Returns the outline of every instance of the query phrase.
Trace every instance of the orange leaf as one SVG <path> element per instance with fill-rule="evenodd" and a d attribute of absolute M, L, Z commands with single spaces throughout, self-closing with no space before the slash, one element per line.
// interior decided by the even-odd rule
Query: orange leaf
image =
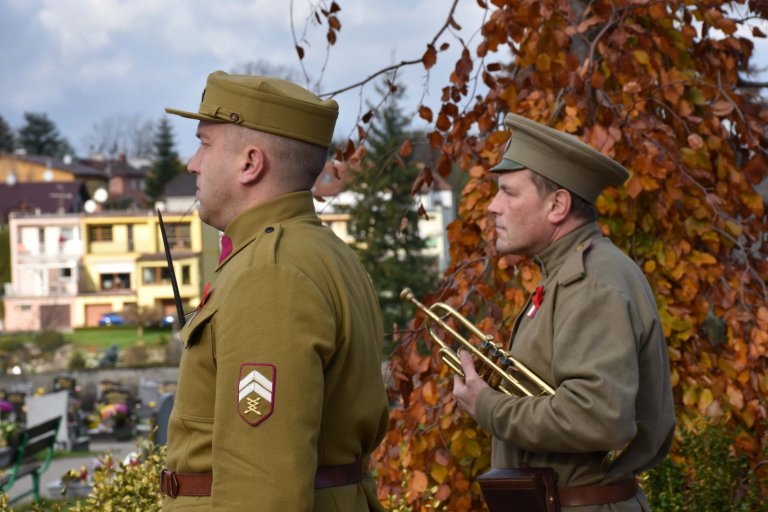
<path fill-rule="evenodd" d="M 425 473 L 419 470 L 415 470 L 412 474 L 410 479 L 409 486 L 410 490 L 418 494 L 420 494 L 426 491 L 428 483 L 427 477 Z"/>
<path fill-rule="evenodd" d="M 433 114 L 431 109 L 423 105 L 419 107 L 419 116 L 424 119 L 428 122 L 431 123 L 433 119 Z"/>
<path fill-rule="evenodd" d="M 428 70 L 433 67 L 436 62 L 437 58 L 437 51 L 433 45 L 429 44 L 427 50 L 424 54 L 422 58 L 422 62 L 426 70 Z"/>
<path fill-rule="evenodd" d="M 689 135 L 687 139 L 688 143 L 690 147 L 697 150 L 702 148 L 704 145 L 703 139 L 699 135 L 694 133 Z"/>
<path fill-rule="evenodd" d="M 400 156 L 404 158 L 406 158 L 411 155 L 412 151 L 412 143 L 410 139 L 406 139 L 401 146 L 400 151 Z"/>

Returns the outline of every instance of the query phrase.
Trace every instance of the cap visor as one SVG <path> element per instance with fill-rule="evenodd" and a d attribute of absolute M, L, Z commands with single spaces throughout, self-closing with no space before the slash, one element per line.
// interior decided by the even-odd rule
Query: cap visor
<path fill-rule="evenodd" d="M 189 112 L 175 109 L 171 108 L 165 108 L 165 111 L 170 114 L 192 119 L 203 121 L 215 122 L 220 123 L 226 122 L 224 120 L 194 112 Z"/>
<path fill-rule="evenodd" d="M 527 167 L 515 161 L 509 159 L 503 158 L 499 164 L 494 167 L 490 169 L 490 172 L 506 172 L 520 170 Z"/>

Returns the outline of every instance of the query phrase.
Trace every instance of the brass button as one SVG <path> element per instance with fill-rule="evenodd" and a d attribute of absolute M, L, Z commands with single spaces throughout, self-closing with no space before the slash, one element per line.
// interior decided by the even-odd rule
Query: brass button
<path fill-rule="evenodd" d="M 265 230 L 266 233 L 270 233 L 274 232 L 274 227 L 270 227 L 272 226 L 268 227 Z"/>
<path fill-rule="evenodd" d="M 236 123 L 238 123 L 240 120 L 240 114 L 238 113 L 232 112 L 229 117 L 231 122 Z"/>

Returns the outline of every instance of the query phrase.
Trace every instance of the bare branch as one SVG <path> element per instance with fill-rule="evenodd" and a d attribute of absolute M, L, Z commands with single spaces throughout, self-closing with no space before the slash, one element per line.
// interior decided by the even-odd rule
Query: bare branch
<path fill-rule="evenodd" d="M 355 83 L 345 87 L 332 91 L 320 94 L 321 97 L 331 97 L 364 85 L 381 75 L 398 69 L 402 67 L 417 64 L 422 62 L 422 57 L 415 59 L 402 61 L 398 64 L 392 65 L 382 69 Z M 433 38 L 429 44 L 433 46 L 442 35 L 451 25 L 452 18 L 458 4 L 458 0 L 453 0 L 452 4 L 445 22 Z"/>

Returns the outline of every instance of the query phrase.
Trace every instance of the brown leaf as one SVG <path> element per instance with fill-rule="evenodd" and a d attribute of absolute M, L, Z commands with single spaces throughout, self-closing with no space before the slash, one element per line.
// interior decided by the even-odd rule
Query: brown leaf
<path fill-rule="evenodd" d="M 696 150 L 700 149 L 704 146 L 704 142 L 702 138 L 697 134 L 693 133 L 687 137 L 688 145 L 692 148 Z"/>
<path fill-rule="evenodd" d="M 304 51 L 302 47 L 297 45 L 295 47 L 297 52 L 300 59 L 303 59 L 304 57 Z"/>
<path fill-rule="evenodd" d="M 399 228 L 401 232 L 405 231 L 407 228 L 409 224 L 409 221 L 407 217 L 405 216 L 404 215 L 401 219 L 400 226 Z"/>
<path fill-rule="evenodd" d="M 335 16 L 329 16 L 328 19 L 329 26 L 333 28 L 333 29 L 337 31 L 341 29 L 341 23 L 339 19 Z"/>
<path fill-rule="evenodd" d="M 436 62 L 437 58 L 437 53 L 433 45 L 429 44 L 427 50 L 424 54 L 422 58 L 422 62 L 426 70 L 428 70 L 433 67 Z"/>
<path fill-rule="evenodd" d="M 412 142 L 410 139 L 406 139 L 402 144 L 400 150 L 400 156 L 404 158 L 406 158 L 411 155 L 412 151 Z"/>
<path fill-rule="evenodd" d="M 450 46 L 450 44 L 446 42 L 443 42 L 440 47 L 440 51 L 444 51 L 448 49 Z"/>
<path fill-rule="evenodd" d="M 729 115 L 733 111 L 734 107 L 733 103 L 729 101 L 725 100 L 721 100 L 714 103 L 711 108 L 712 108 L 713 114 L 719 117 L 723 117 Z"/>
<path fill-rule="evenodd" d="M 439 149 L 443 142 L 443 138 L 439 131 L 433 131 L 428 134 L 427 138 L 430 142 L 431 146 L 436 149 Z"/>
<path fill-rule="evenodd" d="M 327 35 L 327 39 L 330 45 L 334 45 L 336 41 L 336 35 L 335 31 L 331 28 L 329 28 Z"/>
<path fill-rule="evenodd" d="M 431 123 L 433 119 L 433 115 L 432 110 L 428 107 L 421 105 L 418 110 L 419 112 L 419 116 L 424 119 L 428 122 Z"/>
<path fill-rule="evenodd" d="M 365 123 L 369 123 L 373 116 L 374 115 L 373 110 L 369 110 L 369 111 L 365 113 L 362 117 L 362 121 Z"/>
<path fill-rule="evenodd" d="M 331 13 L 335 13 L 341 10 L 341 8 L 334 0 L 331 5 L 329 11 Z"/>

